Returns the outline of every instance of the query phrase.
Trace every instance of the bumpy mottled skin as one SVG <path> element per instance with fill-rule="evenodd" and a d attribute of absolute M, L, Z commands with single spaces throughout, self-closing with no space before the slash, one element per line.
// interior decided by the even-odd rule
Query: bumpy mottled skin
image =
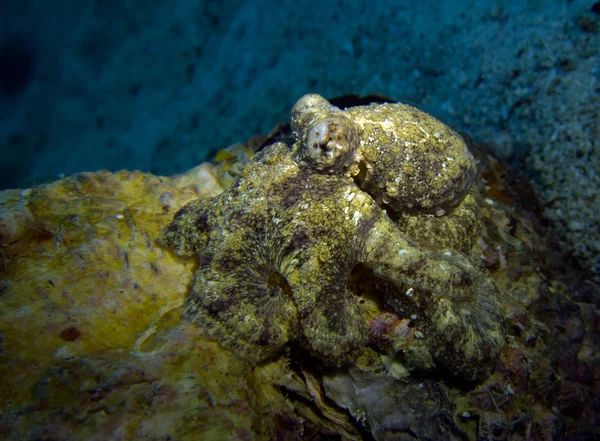
<path fill-rule="evenodd" d="M 416 315 L 434 361 L 452 373 L 472 380 L 486 373 L 502 345 L 501 310 L 495 286 L 485 273 L 460 254 L 431 252 L 416 245 L 402 233 L 378 202 L 400 211 L 446 212 L 461 201 L 473 180 L 474 161 L 459 136 L 427 114 L 403 105 L 374 105 L 341 111 L 316 94 L 301 98 L 292 111 L 292 125 L 297 141 L 292 147 L 280 142 L 265 149 L 248 165 L 235 185 L 216 197 L 194 201 L 178 212 L 161 241 L 182 256 L 199 255 L 199 265 L 186 305 L 186 313 L 223 344 L 256 363 L 277 354 L 289 340 L 296 340 L 329 365 L 340 365 L 353 359 L 368 343 L 367 313 L 363 299 L 348 289 L 348 278 L 358 263 L 369 269 L 387 288 L 380 291 L 382 305 L 399 315 Z M 392 173 L 399 173 L 408 182 L 392 180 Z"/>
<path fill-rule="evenodd" d="M 394 220 L 399 229 L 407 236 L 430 249 L 443 250 L 455 250 L 467 253 L 479 236 L 481 228 L 479 218 L 480 202 L 478 196 L 479 190 L 471 188 L 461 203 L 444 216 L 437 216 L 429 214 L 412 214 L 408 216 L 396 216 Z"/>
<path fill-rule="evenodd" d="M 399 213 L 427 213 L 441 215 L 458 205 L 468 191 L 476 172 L 475 161 L 461 137 L 444 124 L 427 114 L 402 103 L 351 108 L 345 111 L 362 133 L 360 149 L 366 168 L 366 175 L 359 180 L 362 189 L 370 194 L 379 202 Z"/>
<path fill-rule="evenodd" d="M 380 204 L 398 213 L 427 213 L 442 215 L 460 203 L 468 191 L 476 172 L 475 162 L 461 136 L 433 117 L 413 107 L 402 104 L 375 104 L 350 108 L 344 111 L 336 108 L 319 95 L 308 95 L 300 99 L 292 111 L 292 127 L 307 148 L 301 150 L 309 160 L 314 157 L 315 145 L 328 132 L 333 139 L 326 155 L 320 156 L 329 159 L 335 157 L 337 171 L 343 166 L 359 164 L 360 170 L 351 170 L 361 188 L 368 193 Z M 316 168 L 323 170 L 326 161 L 321 160 Z M 338 146 L 349 144 L 353 147 L 344 149 Z M 354 155 L 345 152 L 354 150 Z"/>

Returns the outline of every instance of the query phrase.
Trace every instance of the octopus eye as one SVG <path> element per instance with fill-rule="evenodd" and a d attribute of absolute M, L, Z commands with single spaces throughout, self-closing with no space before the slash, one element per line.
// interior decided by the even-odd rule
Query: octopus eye
<path fill-rule="evenodd" d="M 354 134 L 352 128 L 343 126 L 341 123 L 346 121 L 336 121 L 324 120 L 317 123 L 307 134 L 302 152 L 303 156 L 307 160 L 317 169 L 324 169 L 329 168 L 335 165 L 343 165 L 343 160 L 354 147 Z"/>

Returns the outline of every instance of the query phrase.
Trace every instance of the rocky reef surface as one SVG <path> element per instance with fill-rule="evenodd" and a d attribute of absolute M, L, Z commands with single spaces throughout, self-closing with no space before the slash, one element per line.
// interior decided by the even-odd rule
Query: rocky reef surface
<path fill-rule="evenodd" d="M 82 173 L 46 185 L 0 193 L 0 360 L 0 435 L 5 439 L 185 439 L 504 440 L 590 439 L 600 434 L 599 287 L 573 268 L 539 219 L 539 207 L 525 180 L 503 162 L 422 111 L 400 104 L 376 104 L 342 111 L 315 94 L 301 98 L 292 111 L 291 133 L 283 127 L 217 154 L 216 164 L 203 164 L 180 176 L 160 177 L 135 171 Z"/>

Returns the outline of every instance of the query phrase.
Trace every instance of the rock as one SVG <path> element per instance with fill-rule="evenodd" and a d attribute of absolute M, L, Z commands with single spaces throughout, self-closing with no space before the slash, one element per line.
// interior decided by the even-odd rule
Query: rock
<path fill-rule="evenodd" d="M 156 243 L 178 210 L 190 203 L 211 208 L 236 178 L 243 191 L 252 186 L 248 178 L 274 160 L 301 169 L 288 143 L 265 146 L 249 166 L 244 167 L 255 148 L 239 147 L 219 165 L 204 164 L 183 175 L 167 178 L 137 172 L 83 173 L 29 189 L 0 192 L 0 416 L 0 438 L 11 440 L 34 439 L 240 439 L 244 440 L 301 439 L 498 439 L 503 438 L 566 439 L 573 433 L 582 438 L 594 436 L 599 381 L 597 288 L 555 253 L 552 238 L 540 227 L 523 186 L 510 184 L 511 169 L 507 167 L 494 185 L 504 193 L 487 191 L 483 178 L 498 168 L 490 156 L 466 139 L 478 163 L 477 174 L 464 200 L 444 214 L 410 213 L 409 218 L 390 216 L 350 176 L 313 172 L 305 183 L 327 184 L 324 199 L 303 195 L 287 202 L 326 201 L 321 207 L 335 207 L 323 218 L 322 229 L 305 227 L 315 211 L 288 211 L 290 229 L 304 225 L 305 237 L 298 235 L 290 244 L 311 243 L 320 258 L 312 276 L 308 269 L 301 275 L 314 278 L 323 269 L 343 265 L 345 278 L 334 279 L 344 288 L 341 307 L 353 300 L 358 315 L 330 308 L 335 298 L 314 297 L 314 307 L 298 317 L 297 333 L 270 337 L 283 343 L 274 351 L 258 353 L 260 361 L 240 357 L 234 343 L 210 335 L 183 306 L 199 293 L 193 274 L 207 262 L 195 257 L 202 238 L 181 248 L 179 257 Z M 317 338 L 320 332 L 348 343 L 337 319 L 347 317 L 347 330 L 360 329 L 355 352 L 339 366 L 326 360 L 335 350 Z M 366 253 L 353 265 L 336 253 L 353 248 L 330 246 L 345 233 L 368 231 Z M 355 200 L 362 201 L 359 219 L 375 219 L 371 229 L 355 229 L 340 213 Z M 300 281 L 270 273 L 266 286 L 283 297 Z M 495 344 L 502 356 L 474 351 L 483 341 Z M 335 188 L 353 189 L 353 201 L 335 195 Z M 277 224 L 257 207 L 256 215 L 271 227 Z M 301 311 L 307 298 L 298 295 L 290 304 Z M 239 336 L 248 323 L 229 325 Z M 416 256 L 425 256 L 423 266 L 410 264 Z M 254 260 L 260 246 L 250 240 Z M 236 297 L 249 293 L 238 283 Z M 461 226 L 463 232 L 453 237 L 454 225 Z M 491 272 L 484 269 L 493 253 Z M 288 184 L 284 169 L 278 177 Z M 228 234 L 241 234 L 240 229 L 232 228 Z"/>

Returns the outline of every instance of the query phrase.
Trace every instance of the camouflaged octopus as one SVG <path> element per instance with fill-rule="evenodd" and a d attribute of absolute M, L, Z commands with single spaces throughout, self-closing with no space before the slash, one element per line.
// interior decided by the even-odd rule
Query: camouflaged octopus
<path fill-rule="evenodd" d="M 476 174 L 475 161 L 461 137 L 436 119 L 412 107 L 400 104 L 376 104 L 341 110 L 317 94 L 303 96 L 292 109 L 293 146 L 279 141 L 259 152 L 244 170 L 237 183 L 216 197 L 197 200 L 179 210 L 160 242 L 181 256 L 199 256 L 199 264 L 185 307 L 186 314 L 224 345 L 255 363 L 277 355 L 288 342 L 296 341 L 329 366 L 347 363 L 367 346 L 369 339 L 369 312 L 362 297 L 349 289 L 349 275 L 358 264 L 367 269 L 386 287 L 378 292 L 383 307 L 401 316 L 418 315 L 418 329 L 435 364 L 455 375 L 474 380 L 487 372 L 504 341 L 496 286 L 486 273 L 467 258 L 455 252 L 437 252 L 424 249 L 403 234 L 388 213 L 409 216 L 419 212 L 441 217 L 462 202 Z"/>

